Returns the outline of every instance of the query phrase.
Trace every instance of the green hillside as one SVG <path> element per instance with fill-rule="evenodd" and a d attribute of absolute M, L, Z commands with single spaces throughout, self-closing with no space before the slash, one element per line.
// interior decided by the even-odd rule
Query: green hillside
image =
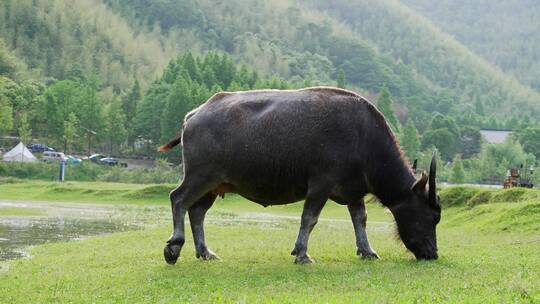
<path fill-rule="evenodd" d="M 239 0 L 219 2 L 209 1 L 162 1 L 146 5 L 146 1 L 105 0 L 113 10 L 123 16 L 135 27 L 153 31 L 158 27 L 160 32 L 171 39 L 177 39 L 182 35 L 189 36 L 196 51 L 203 51 L 219 49 L 232 54 L 237 61 L 248 64 L 264 75 L 278 74 L 286 79 L 301 78 L 323 83 L 334 83 L 339 71 L 344 71 L 348 84 L 366 94 L 377 92 L 386 85 L 398 102 L 414 113 L 413 118 L 420 129 L 424 129 L 430 116 L 423 114 L 436 111 L 456 117 L 469 116 L 468 120 L 480 120 L 492 114 L 505 119 L 510 112 L 519 115 L 529 113 L 534 117 L 540 110 L 540 95 L 492 66 L 448 35 L 438 29 L 426 19 L 404 6 L 390 1 L 325 1 L 304 1 L 300 3 L 285 0 L 269 2 L 250 0 Z M 404 113 L 401 117 L 404 122 L 408 115 Z"/>
<path fill-rule="evenodd" d="M 465 1 L 446 0 L 440 1 L 418 0 L 400 0 L 404 3 L 429 19 L 440 28 L 453 36 L 464 45 L 504 71 L 511 74 L 525 84 L 529 85 L 537 91 L 540 91 L 540 64 L 539 60 L 540 48 L 540 8 L 537 1 L 531 0 L 505 1 L 491 1 L 487 0 Z"/>
<path fill-rule="evenodd" d="M 437 28 L 429 21 L 407 7 L 395 1 L 355 0 L 340 0 L 329 2 L 320 0 L 306 1 L 312 6 L 324 11 L 352 27 L 357 34 L 373 43 L 380 51 L 409 66 L 438 86 L 449 90 L 458 96 L 455 109 L 450 105 L 446 105 L 449 111 L 465 112 L 473 110 L 472 104 L 479 101 L 493 113 L 505 114 L 514 112 L 521 113 L 526 109 L 531 110 L 537 115 L 540 108 L 540 95 L 517 81 L 509 75 L 502 73 L 447 34 Z"/>
<path fill-rule="evenodd" d="M 331 3 L 315 0 L 298 3 L 286 0 L 269 2 L 253 0 L 211 1 L 174 0 L 158 1 L 132 0 L 23 1 L 5 0 L 0 5 L 0 14 L 7 17 L 1 19 L 0 34 L 11 51 L 44 79 L 67 79 L 74 68 L 98 75 L 101 89 L 118 94 L 129 89 L 136 78 L 144 89 L 157 77 L 170 58 L 189 49 L 196 53 L 219 50 L 231 54 L 236 62 L 250 66 L 266 78 L 275 75 L 294 81 L 305 80 L 307 84 L 336 84 L 338 72 L 343 71 L 348 85 L 366 95 L 377 93 L 385 86 L 403 107 L 401 115 L 402 123 L 409 117 L 408 111 L 417 113 L 412 117 L 420 129 L 425 129 L 430 112 L 436 111 L 456 117 L 472 113 L 478 114 L 471 120 L 482 121 L 491 114 L 504 118 L 510 113 L 520 114 L 528 113 L 535 117 L 540 108 L 540 95 L 494 68 L 451 37 L 433 26 L 430 22 L 405 6 L 391 1 L 359 1 L 339 0 Z M 487 111 L 475 111 L 478 104 Z"/>
<path fill-rule="evenodd" d="M 121 18 L 114 14 L 98 1 L 88 0 L 69 1 L 65 0 L 6 0 L 0 2 L 0 36 L 5 42 L 6 46 L 45 82 L 69 78 L 71 72 L 79 70 L 98 75 L 101 82 L 101 89 L 116 92 L 129 88 L 135 78 L 145 85 L 154 79 L 175 52 L 167 53 L 158 36 L 154 36 L 136 32 Z"/>

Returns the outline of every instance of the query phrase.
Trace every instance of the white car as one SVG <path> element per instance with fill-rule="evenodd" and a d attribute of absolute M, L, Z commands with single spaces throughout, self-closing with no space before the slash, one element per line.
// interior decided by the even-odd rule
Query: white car
<path fill-rule="evenodd" d="M 67 158 L 64 153 L 61 152 L 45 151 L 43 153 L 43 161 L 67 161 Z"/>

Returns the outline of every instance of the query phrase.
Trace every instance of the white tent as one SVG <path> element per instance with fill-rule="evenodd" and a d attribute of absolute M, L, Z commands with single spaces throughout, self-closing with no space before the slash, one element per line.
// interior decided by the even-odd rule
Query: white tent
<path fill-rule="evenodd" d="M 3 160 L 6 161 L 29 162 L 33 162 L 37 161 L 36 157 L 28 150 L 22 142 L 21 142 L 11 150 L 3 155 Z"/>

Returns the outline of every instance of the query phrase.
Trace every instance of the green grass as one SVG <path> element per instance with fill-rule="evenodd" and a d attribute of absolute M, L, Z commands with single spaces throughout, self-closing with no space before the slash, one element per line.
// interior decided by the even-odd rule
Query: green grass
<path fill-rule="evenodd" d="M 0 217 L 13 216 L 42 216 L 47 214 L 45 210 L 34 208 L 10 207 L 2 207 L 4 208 L 0 208 Z"/>
<path fill-rule="evenodd" d="M 11 179 L 4 183 L 0 180 L 0 199 L 21 200 L 36 200 L 66 202 L 98 203 L 113 204 L 161 204 L 168 201 L 168 193 L 176 186 L 172 184 L 153 185 L 131 184 L 96 182 L 63 182 L 65 183 L 56 182 L 15 180 Z"/>
<path fill-rule="evenodd" d="M 276 218 L 270 223 L 241 221 L 242 216 L 253 212 L 299 216 L 302 204 L 263 208 L 232 195 L 218 201 L 208 216 L 226 218 L 225 222 L 210 220 L 207 226 L 207 238 L 209 245 L 223 260 L 218 262 L 196 261 L 189 228 L 186 224 L 188 237 L 180 261 L 174 266 L 166 265 L 162 257 L 162 248 L 170 233 L 170 225 L 71 242 L 40 245 L 31 250 L 31 259 L 8 262 L 9 268 L 0 273 L 0 303 L 82 302 L 137 302 L 158 303 L 181 302 L 271 302 L 275 303 L 298 302 L 350 302 L 493 303 L 508 302 L 535 303 L 540 301 L 540 217 L 540 201 L 534 191 L 516 195 L 512 191 L 491 191 L 491 197 L 499 198 L 480 205 L 469 204 L 468 200 L 484 190 L 475 190 L 443 210 L 442 221 L 438 228 L 439 260 L 431 262 L 417 262 L 395 238 L 391 216 L 377 204 L 368 204 L 368 232 L 372 245 L 382 258 L 374 262 L 356 258 L 353 231 L 345 208 L 331 203 L 323 210 L 323 219 L 314 230 L 310 243 L 310 253 L 317 263 L 305 266 L 294 265 L 290 254 L 298 228 L 298 220 Z M 118 203 L 169 205 L 159 192 L 170 186 L 137 186 L 126 184 L 72 184 L 76 191 L 52 190 L 57 184 L 33 184 L 35 192 L 28 190 L 20 199 L 31 196 L 36 199 L 55 198 L 84 202 L 103 196 L 102 204 L 118 197 Z M 0 185 L 0 200 L 13 193 L 29 183 Z M 456 197 L 461 190 L 447 189 L 440 192 L 443 197 Z"/>
<path fill-rule="evenodd" d="M 195 259 L 193 246 L 189 238 L 179 263 L 174 266 L 167 266 L 162 259 L 161 249 L 170 232 L 168 227 L 134 232 L 122 233 L 76 242 L 42 245 L 32 250 L 32 259 L 12 262 L 9 272 L 0 275 L 0 301 L 8 303 L 49 302 L 205 302 L 211 301 L 222 302 L 352 302 L 415 302 L 506 302 L 533 301 L 539 297 L 540 241 L 529 235 L 468 233 L 452 229 L 442 230 L 439 235 L 440 259 L 434 262 L 417 262 L 393 239 L 391 231 L 369 230 L 372 243 L 383 259 L 378 261 L 366 261 L 356 258 L 352 230 L 348 223 L 321 222 L 314 231 L 309 250 L 318 264 L 305 266 L 294 265 L 289 255 L 296 233 L 297 224 L 287 224 L 279 229 L 260 226 L 226 226 L 208 225 L 207 236 L 210 246 L 224 259 L 219 262 L 203 262 Z"/>

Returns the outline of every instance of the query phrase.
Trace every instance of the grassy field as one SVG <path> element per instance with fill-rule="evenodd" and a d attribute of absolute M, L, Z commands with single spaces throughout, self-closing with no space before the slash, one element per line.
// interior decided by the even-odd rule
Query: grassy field
<path fill-rule="evenodd" d="M 215 262 L 196 261 L 190 232 L 180 260 L 175 266 L 165 265 L 162 256 L 162 248 L 170 233 L 170 225 L 138 231 L 119 233 L 77 241 L 36 246 L 31 251 L 32 259 L 9 261 L 9 270 L 0 274 L 0 303 L 76 302 L 139 302 L 158 303 L 181 302 L 383 302 L 405 302 L 504 303 L 511 302 L 534 303 L 540 301 L 540 202 L 537 191 L 528 190 L 492 191 L 486 195 L 483 190 L 454 188 L 441 191 L 443 199 L 452 206 L 444 209 L 438 235 L 440 260 L 432 262 L 416 262 L 395 237 L 391 216 L 376 203 L 368 204 L 368 232 L 372 245 L 383 259 L 374 261 L 362 260 L 355 256 L 354 236 L 345 208 L 332 203 L 327 205 L 310 241 L 310 253 L 317 263 L 305 266 L 294 265 L 290 254 L 298 228 L 298 220 L 282 216 L 299 215 L 302 204 L 264 208 L 234 196 L 218 201 L 208 216 L 222 221 L 210 220 L 207 229 L 208 244 L 223 260 Z M 18 182 L 0 184 L 0 199 L 46 200 L 116 204 L 158 204 L 167 208 L 166 190 L 172 186 L 148 186 L 121 184 Z M 268 214 L 260 221 L 245 221 L 241 219 L 255 213 Z"/>
<path fill-rule="evenodd" d="M 6 207 L 8 208 L 0 208 L 0 217 L 5 216 L 38 216 L 47 215 L 45 214 L 47 213 L 40 209 L 34 208 Z"/>

